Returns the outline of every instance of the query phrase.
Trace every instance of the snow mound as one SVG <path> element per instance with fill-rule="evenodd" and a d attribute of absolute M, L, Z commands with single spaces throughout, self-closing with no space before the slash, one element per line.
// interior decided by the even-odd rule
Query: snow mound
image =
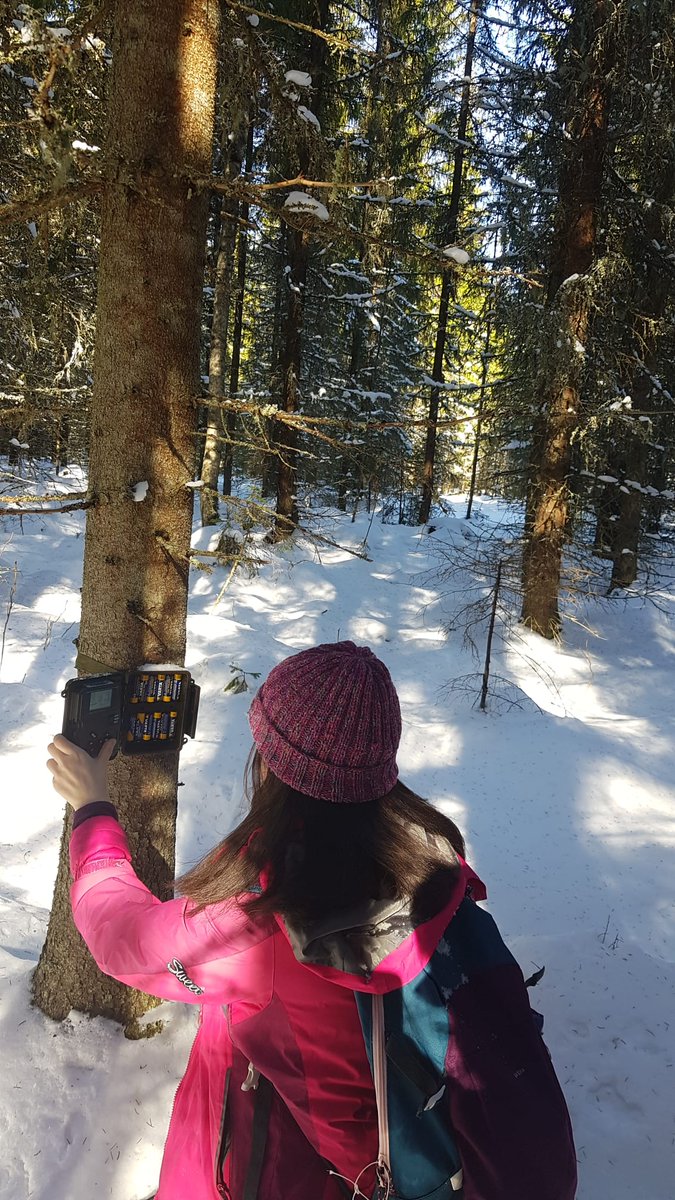
<path fill-rule="evenodd" d="M 312 84 L 312 76 L 306 72 L 295 70 L 288 70 L 285 74 L 285 78 L 286 82 L 294 84 L 299 87 L 309 88 Z"/>
<path fill-rule="evenodd" d="M 298 105 L 297 111 L 298 115 L 301 119 L 315 127 L 319 133 L 321 130 L 320 122 L 315 114 L 304 105 Z"/>
<path fill-rule="evenodd" d="M 329 214 L 327 208 L 318 200 L 314 197 L 302 191 L 292 191 L 287 197 L 284 204 L 284 208 L 308 214 L 313 216 L 322 221 L 329 221 Z"/>
<path fill-rule="evenodd" d="M 466 265 L 470 260 L 470 256 L 466 250 L 456 245 L 449 245 L 444 248 L 443 253 L 444 257 L 448 258 L 460 265 Z"/>

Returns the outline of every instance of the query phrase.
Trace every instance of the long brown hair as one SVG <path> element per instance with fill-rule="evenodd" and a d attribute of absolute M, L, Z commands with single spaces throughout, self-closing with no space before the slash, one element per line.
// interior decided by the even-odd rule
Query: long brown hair
<path fill-rule="evenodd" d="M 440 904 L 457 867 L 456 854 L 464 855 L 464 839 L 454 823 L 399 781 L 386 796 L 358 804 L 337 804 L 312 798 L 292 789 L 263 767 L 258 752 L 254 749 L 247 765 L 246 786 L 251 808 L 242 822 L 197 865 L 176 881 L 177 890 L 194 902 L 197 910 L 233 897 L 252 915 L 265 916 L 275 913 L 297 920 L 315 919 L 350 908 L 368 899 L 411 898 L 422 914 Z M 263 889 L 260 884 L 261 872 L 266 882 Z"/>

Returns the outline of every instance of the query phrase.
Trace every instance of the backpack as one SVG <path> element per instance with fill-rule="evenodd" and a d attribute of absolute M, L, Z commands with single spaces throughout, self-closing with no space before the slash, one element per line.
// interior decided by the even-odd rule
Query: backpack
<path fill-rule="evenodd" d="M 375 1084 L 379 1130 L 378 1183 L 373 1200 L 395 1197 L 412 1200 L 573 1200 L 576 1190 L 576 1162 L 571 1127 L 565 1101 L 542 1036 L 543 1019 L 531 1009 L 522 972 L 503 941 L 492 917 L 473 901 L 469 888 L 426 967 L 409 984 L 381 995 L 354 992 Z"/>

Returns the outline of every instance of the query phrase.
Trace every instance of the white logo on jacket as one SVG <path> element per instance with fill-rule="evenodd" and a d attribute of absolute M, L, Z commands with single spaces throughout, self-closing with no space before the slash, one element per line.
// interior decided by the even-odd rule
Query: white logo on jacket
<path fill-rule="evenodd" d="M 186 971 L 182 963 L 177 958 L 173 958 L 167 965 L 167 969 L 190 991 L 196 995 L 203 995 L 205 989 L 194 983 Z"/>

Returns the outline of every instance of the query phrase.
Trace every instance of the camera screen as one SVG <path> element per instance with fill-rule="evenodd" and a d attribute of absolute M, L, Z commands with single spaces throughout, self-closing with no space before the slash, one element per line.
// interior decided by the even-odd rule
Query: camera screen
<path fill-rule="evenodd" d="M 89 696 L 89 712 L 105 709 L 110 707 L 112 699 L 112 694 L 113 690 L 110 686 L 109 688 L 92 691 Z"/>

